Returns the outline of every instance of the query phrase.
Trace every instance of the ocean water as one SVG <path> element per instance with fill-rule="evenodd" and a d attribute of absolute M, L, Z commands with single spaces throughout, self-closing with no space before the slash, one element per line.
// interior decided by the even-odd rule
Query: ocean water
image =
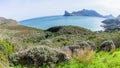
<path fill-rule="evenodd" d="M 104 18 L 95 17 L 81 16 L 49 16 L 47 17 L 43 17 L 30 19 L 21 21 L 20 20 L 20 24 L 23 25 L 37 28 L 44 29 L 44 30 L 54 26 L 66 26 L 70 25 L 83 27 L 89 29 L 93 31 L 103 30 L 103 28 L 99 25 L 103 25 L 104 24 L 100 22 L 106 19 Z"/>

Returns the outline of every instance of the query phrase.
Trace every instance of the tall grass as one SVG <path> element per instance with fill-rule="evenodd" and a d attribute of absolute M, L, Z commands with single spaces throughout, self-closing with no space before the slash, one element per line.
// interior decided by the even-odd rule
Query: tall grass
<path fill-rule="evenodd" d="M 95 56 L 95 51 L 91 50 L 89 47 L 84 48 L 86 49 L 81 49 L 77 50 L 75 55 L 74 58 L 80 62 L 87 63 L 91 63 Z"/>
<path fill-rule="evenodd" d="M 80 59 L 72 59 L 68 62 L 64 62 L 59 64 L 57 64 L 55 68 L 120 68 L 120 59 L 119 61 L 120 57 L 120 49 L 116 50 L 116 51 L 111 53 L 109 52 L 99 52 L 94 54 L 94 59 L 93 57 L 92 62 L 88 63 L 90 64 L 84 62 L 80 62 L 81 60 L 82 59 L 78 60 Z M 83 56 L 82 58 L 84 59 Z"/>

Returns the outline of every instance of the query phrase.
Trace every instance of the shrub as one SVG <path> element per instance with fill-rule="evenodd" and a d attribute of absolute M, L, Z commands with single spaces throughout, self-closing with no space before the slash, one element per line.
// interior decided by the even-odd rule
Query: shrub
<path fill-rule="evenodd" d="M 8 41 L 4 40 L 0 40 L 0 68 L 4 68 L 4 67 L 9 65 L 8 56 L 14 52 L 14 48 L 12 43 Z"/>
<path fill-rule="evenodd" d="M 66 54 L 69 58 L 74 58 L 80 61 L 81 62 L 90 63 L 92 61 L 95 51 L 94 51 L 96 48 L 95 44 L 93 42 L 87 41 L 86 42 L 82 42 L 77 45 L 72 45 L 66 46 L 61 48 Z"/>
<path fill-rule="evenodd" d="M 100 50 L 107 51 L 114 51 L 116 47 L 115 46 L 113 42 L 114 41 L 104 41 L 100 46 Z"/>
<path fill-rule="evenodd" d="M 114 32 L 112 36 L 111 36 L 113 41 L 116 46 L 116 48 L 119 48 L 120 46 L 120 31 L 115 31 L 117 32 Z"/>
<path fill-rule="evenodd" d="M 76 55 L 73 57 L 79 61 L 79 62 L 86 63 L 91 63 L 93 60 L 95 56 L 95 51 L 92 50 L 88 47 L 87 47 L 83 49 L 78 49 L 74 55 Z"/>
<path fill-rule="evenodd" d="M 38 66 L 47 65 L 45 64 L 49 65 L 60 62 L 65 61 L 68 59 L 65 53 L 62 52 L 53 48 L 48 47 L 44 46 L 39 46 L 41 47 L 34 47 L 21 52 L 14 54 L 10 56 L 10 61 L 14 64 L 29 65 L 27 66 L 32 65 Z"/>
<path fill-rule="evenodd" d="M 95 43 L 90 41 L 86 41 L 86 42 L 88 45 L 88 47 L 89 45 L 91 49 L 96 50 L 97 47 Z"/>
<path fill-rule="evenodd" d="M 9 62 L 7 57 L 3 55 L 0 54 L 0 68 L 5 68 L 3 67 L 9 66 Z"/>
<path fill-rule="evenodd" d="M 14 47 L 12 43 L 6 40 L 0 40 L 0 51 L 4 53 L 2 54 L 8 55 L 14 52 Z"/>
<path fill-rule="evenodd" d="M 75 26 L 54 26 L 56 27 L 52 27 L 46 30 L 54 33 L 56 33 L 58 35 L 69 34 L 71 34 L 80 35 L 78 34 L 83 35 L 87 35 L 92 33 L 93 32 L 89 30 L 81 27 Z"/>
<path fill-rule="evenodd" d="M 94 43 L 90 41 L 85 41 L 87 42 L 82 42 L 78 44 L 74 45 L 70 45 L 65 47 L 71 50 L 70 51 L 73 53 L 76 52 L 77 49 L 86 49 L 84 48 L 89 47 L 91 51 L 92 50 L 95 50 L 96 48 L 96 47 L 95 43 Z"/>

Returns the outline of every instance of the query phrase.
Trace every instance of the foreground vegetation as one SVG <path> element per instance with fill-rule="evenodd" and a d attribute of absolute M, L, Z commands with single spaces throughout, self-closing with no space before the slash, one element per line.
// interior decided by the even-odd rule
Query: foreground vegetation
<path fill-rule="evenodd" d="M 81 55 L 80 57 L 79 55 L 79 59 L 73 58 L 71 60 L 64 62 L 56 64 L 57 65 L 52 64 L 53 67 L 54 68 L 120 68 L 120 60 L 119 62 L 120 54 L 120 49 L 115 50 L 117 51 L 111 52 L 101 52 L 95 53 L 91 55 L 88 54 L 85 56 Z M 19 65 L 18 66 L 12 67 L 10 68 L 23 68 L 23 66 Z M 52 67 L 50 67 L 46 65 L 47 66 L 40 66 L 43 68 L 52 68 Z M 25 68 L 29 68 L 31 67 L 27 67 Z M 32 67 L 35 68 L 37 67 Z M 89 53 L 91 54 L 91 52 Z"/>
<path fill-rule="evenodd" d="M 0 25 L 0 68 L 40 68 L 38 67 L 45 68 L 120 68 L 120 63 L 119 59 L 120 55 L 120 31 L 116 30 L 116 31 L 109 32 L 105 32 L 101 31 L 93 32 L 87 29 L 76 26 L 58 26 L 50 28 L 46 30 L 44 30 L 28 27 L 16 24 L 14 25 L 10 25 L 5 23 Z"/>

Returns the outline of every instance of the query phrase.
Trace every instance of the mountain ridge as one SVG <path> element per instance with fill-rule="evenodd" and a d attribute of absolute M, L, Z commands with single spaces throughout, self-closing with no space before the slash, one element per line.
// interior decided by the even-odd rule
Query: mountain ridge
<path fill-rule="evenodd" d="M 5 24 L 14 25 L 18 25 L 19 23 L 15 20 L 11 19 L 7 19 L 3 17 L 0 17 L 0 25 Z"/>
<path fill-rule="evenodd" d="M 94 10 L 93 10 L 84 9 L 79 11 L 75 11 L 71 13 L 70 13 L 67 11 L 65 11 L 64 16 L 87 16 L 98 17 L 109 18 L 113 18 L 115 17 L 111 14 L 109 15 L 105 15 L 105 16 L 99 13 Z"/>

